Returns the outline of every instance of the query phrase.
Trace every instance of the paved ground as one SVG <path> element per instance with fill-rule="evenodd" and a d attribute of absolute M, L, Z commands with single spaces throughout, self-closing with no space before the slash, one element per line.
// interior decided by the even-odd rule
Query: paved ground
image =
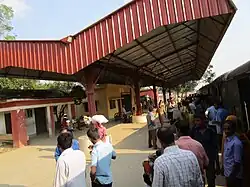
<path fill-rule="evenodd" d="M 52 187 L 55 168 L 55 162 L 53 157 L 56 141 L 55 137 L 51 139 L 47 138 L 40 139 L 41 137 L 32 141 L 32 145 L 28 147 L 1 154 L 0 155 L 0 187 Z M 118 159 L 112 163 L 114 179 L 114 186 L 119 187 L 131 186 L 132 187 L 146 187 L 142 180 L 142 160 L 145 159 L 152 150 L 148 149 L 146 144 L 147 132 L 143 125 L 137 124 L 121 124 L 119 125 L 113 126 L 108 129 L 109 133 L 112 134 L 112 140 L 118 154 Z M 78 136 L 82 134 L 77 133 Z"/>

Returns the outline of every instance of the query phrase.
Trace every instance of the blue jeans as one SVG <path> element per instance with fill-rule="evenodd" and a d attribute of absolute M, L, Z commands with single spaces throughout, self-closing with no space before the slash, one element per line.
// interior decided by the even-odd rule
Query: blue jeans
<path fill-rule="evenodd" d="M 92 187 L 112 187 L 112 183 L 108 184 L 102 184 L 94 182 L 92 182 Z"/>

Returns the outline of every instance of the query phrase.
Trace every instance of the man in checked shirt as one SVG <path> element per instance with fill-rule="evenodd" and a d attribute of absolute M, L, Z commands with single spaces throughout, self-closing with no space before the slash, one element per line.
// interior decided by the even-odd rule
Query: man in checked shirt
<path fill-rule="evenodd" d="M 165 127 L 158 130 L 157 134 L 159 141 L 160 139 L 161 144 L 164 149 L 164 153 L 158 158 L 156 160 L 154 164 L 154 175 L 152 187 L 204 187 L 202 176 L 199 165 L 198 161 L 195 155 L 190 151 L 180 149 L 176 144 L 175 146 L 174 130 L 172 126 L 168 126 L 170 127 Z"/>

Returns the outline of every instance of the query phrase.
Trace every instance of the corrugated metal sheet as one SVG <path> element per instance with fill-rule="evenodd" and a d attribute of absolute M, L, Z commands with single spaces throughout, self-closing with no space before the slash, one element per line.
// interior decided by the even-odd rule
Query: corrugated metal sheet
<path fill-rule="evenodd" d="M 93 25 L 75 35 L 72 43 L 67 44 L 62 41 L 28 41 L 0 42 L 0 68 L 4 68 L 10 66 L 20 67 L 30 69 L 35 69 L 66 74 L 73 74 L 103 57 L 113 52 L 117 49 L 127 44 L 160 26 L 177 23 L 185 21 L 234 12 L 236 10 L 229 4 L 229 0 L 135 0 Z"/>

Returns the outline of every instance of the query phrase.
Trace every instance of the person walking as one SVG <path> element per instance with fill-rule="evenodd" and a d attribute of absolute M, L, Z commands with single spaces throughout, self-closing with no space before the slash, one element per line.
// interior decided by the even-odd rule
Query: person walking
<path fill-rule="evenodd" d="M 58 147 L 56 147 L 54 156 L 56 161 L 57 161 L 62 153 L 62 150 L 61 150 L 59 145 L 56 146 Z M 75 150 L 80 150 L 79 143 L 76 139 L 73 139 L 72 142 L 72 149 Z M 66 128 L 67 129 L 62 129 L 60 132 L 60 134 L 67 133 L 71 133 L 73 138 L 73 133 Z"/>
<path fill-rule="evenodd" d="M 176 144 L 175 146 L 174 130 L 172 126 L 164 127 L 158 130 L 157 135 L 164 150 L 164 152 L 161 156 L 157 158 L 154 164 L 154 174 L 152 187 L 203 187 L 203 183 L 202 176 L 200 170 L 199 164 L 195 155 L 190 151 L 180 149 Z"/>
<path fill-rule="evenodd" d="M 112 159 L 116 159 L 116 154 L 114 150 L 112 145 L 108 142 L 104 142 L 102 141 L 98 132 L 98 129 L 89 129 L 87 133 L 87 135 L 90 140 L 93 144 L 93 147 L 91 153 L 91 170 L 90 174 L 92 185 L 92 187 L 112 187 L 112 181 L 113 183 L 111 168 L 111 161 Z"/>
<path fill-rule="evenodd" d="M 232 121 L 226 121 L 224 124 L 224 130 L 226 137 L 224 144 L 224 156 L 223 161 L 224 171 L 224 175 L 226 178 L 227 187 L 242 187 L 242 173 L 243 169 L 242 165 L 243 151 L 243 147 L 242 143 L 238 137 L 236 135 L 236 123 Z"/>
<path fill-rule="evenodd" d="M 62 133 L 57 137 L 58 146 L 62 153 L 58 160 L 57 161 L 56 167 L 56 171 L 54 183 L 54 187 L 86 187 L 85 175 L 86 167 L 86 162 L 85 155 L 82 151 L 78 150 L 73 150 L 72 147 L 72 143 L 73 137 L 71 133 Z"/>
<path fill-rule="evenodd" d="M 203 147 L 201 143 L 193 139 L 189 136 L 189 129 L 188 125 L 182 125 L 178 127 L 177 126 L 179 139 L 175 142 L 177 146 L 181 149 L 192 151 L 195 155 L 196 156 L 199 163 L 200 169 L 203 176 L 204 176 L 205 172 L 205 168 L 208 166 L 209 162 L 209 160 L 204 148 Z M 203 180 L 204 182 L 206 181 L 204 180 Z"/>
<path fill-rule="evenodd" d="M 207 179 L 208 187 L 215 187 L 216 171 L 216 169 L 220 172 L 220 167 L 218 154 L 217 137 L 216 132 L 205 123 L 205 121 L 202 116 L 196 115 L 194 117 L 194 126 L 191 131 L 190 136 L 197 141 L 201 143 L 204 148 L 209 159 L 209 163 L 206 169 L 206 175 Z M 215 167 L 216 164 L 216 168 Z"/>
<path fill-rule="evenodd" d="M 157 125 L 155 123 L 155 119 L 153 111 L 154 110 L 152 106 L 150 106 L 149 109 L 147 116 L 147 120 L 148 132 L 148 144 L 149 148 L 152 148 L 157 149 L 157 137 L 156 133 L 157 129 Z"/>

